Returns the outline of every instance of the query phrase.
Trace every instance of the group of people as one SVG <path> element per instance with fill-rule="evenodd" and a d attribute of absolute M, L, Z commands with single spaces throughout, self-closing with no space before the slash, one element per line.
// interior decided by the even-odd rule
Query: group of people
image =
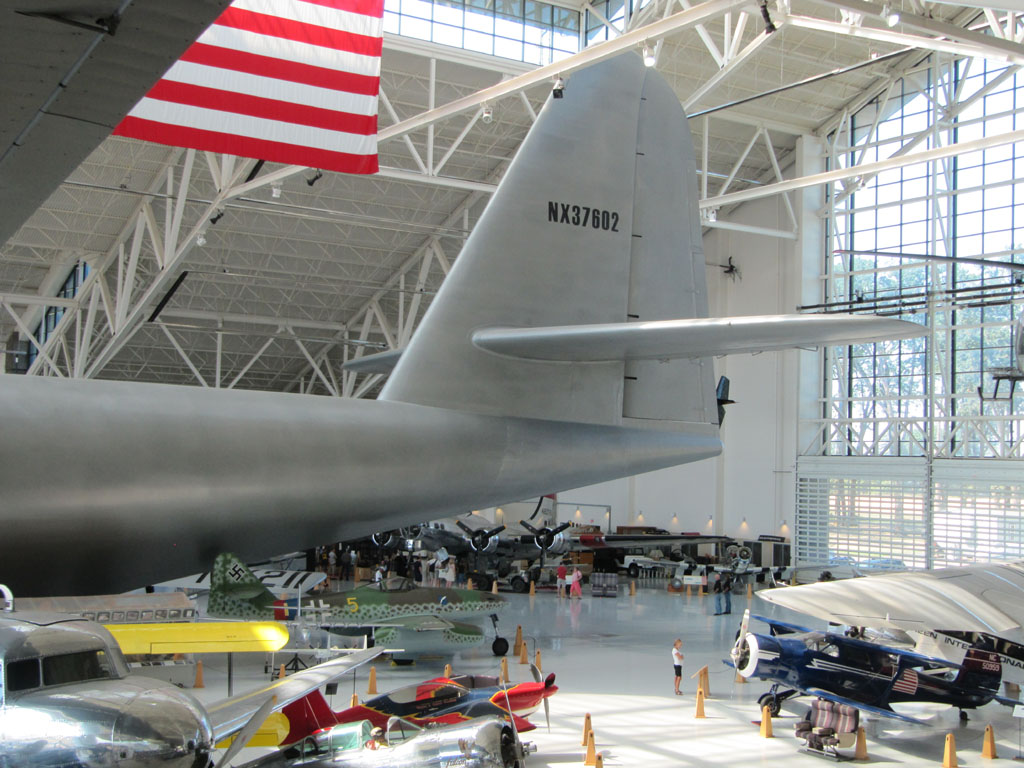
<path fill-rule="evenodd" d="M 561 561 L 556 570 L 556 579 L 557 593 L 559 598 L 565 598 L 568 585 L 568 594 L 569 598 L 582 598 L 582 583 L 583 577 L 582 573 L 578 567 L 574 567 L 570 582 L 566 563 Z"/>

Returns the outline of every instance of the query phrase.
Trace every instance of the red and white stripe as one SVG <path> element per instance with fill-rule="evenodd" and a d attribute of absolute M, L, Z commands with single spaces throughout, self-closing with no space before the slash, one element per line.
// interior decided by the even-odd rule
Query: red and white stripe
<path fill-rule="evenodd" d="M 382 30 L 383 0 L 235 0 L 183 55 L 117 127 L 114 134 L 171 145 L 351 173 L 374 173 L 378 170 L 376 140 Z"/>
<path fill-rule="evenodd" d="M 915 694 L 918 688 L 918 673 L 914 670 L 904 669 L 893 686 L 893 691 L 900 692 L 909 695 Z"/>

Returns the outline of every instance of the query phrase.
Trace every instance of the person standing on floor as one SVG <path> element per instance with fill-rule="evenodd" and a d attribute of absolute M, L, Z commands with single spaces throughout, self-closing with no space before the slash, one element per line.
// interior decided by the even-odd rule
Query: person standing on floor
<path fill-rule="evenodd" d="M 682 640 L 678 637 L 674 642 L 672 648 L 672 656 L 675 679 L 674 680 L 674 689 L 675 695 L 682 695 L 680 688 L 684 655 L 682 652 Z"/>
<path fill-rule="evenodd" d="M 725 578 L 722 582 L 722 594 L 724 597 L 724 614 L 731 614 L 731 597 L 733 586 L 733 578 L 731 574 L 727 574 Z"/>
<path fill-rule="evenodd" d="M 582 598 L 582 591 L 581 587 L 583 578 L 581 572 L 578 567 L 575 567 L 572 575 L 570 593 L 570 597 Z"/>
<path fill-rule="evenodd" d="M 567 569 L 564 562 L 560 562 L 556 570 L 556 576 L 557 594 L 559 598 L 566 598 Z"/>
<path fill-rule="evenodd" d="M 715 612 L 714 615 L 722 615 L 723 611 L 723 583 L 721 579 L 721 574 L 716 572 L 714 575 L 714 580 L 712 586 L 712 591 L 714 595 Z"/>

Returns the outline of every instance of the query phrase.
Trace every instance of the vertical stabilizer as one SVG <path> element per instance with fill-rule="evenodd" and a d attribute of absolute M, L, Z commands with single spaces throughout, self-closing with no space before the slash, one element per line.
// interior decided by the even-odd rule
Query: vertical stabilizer
<path fill-rule="evenodd" d="M 717 423 L 717 414 L 710 360 L 581 362 L 522 360 L 474 347 L 471 336 L 478 329 L 598 324 L 705 316 L 707 302 L 696 195 L 695 162 L 689 130 L 677 97 L 661 77 L 631 52 L 572 75 L 561 99 L 549 99 L 382 392 L 381 398 L 488 414 L 619 425 L 659 421 Z"/>
<path fill-rule="evenodd" d="M 228 618 L 269 618 L 273 610 L 275 597 L 266 587 L 236 555 L 229 553 L 223 553 L 216 558 L 211 574 L 211 586 L 207 606 L 207 613 L 212 616 Z"/>

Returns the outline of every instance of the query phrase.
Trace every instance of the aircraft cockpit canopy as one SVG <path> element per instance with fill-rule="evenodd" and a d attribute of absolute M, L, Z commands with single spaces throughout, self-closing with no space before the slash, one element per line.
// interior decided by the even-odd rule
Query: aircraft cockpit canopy
<path fill-rule="evenodd" d="M 384 593 L 406 592 L 416 588 L 415 581 L 405 577 L 391 577 L 374 584 L 368 585 L 368 588 L 375 589 Z"/>
<path fill-rule="evenodd" d="M 0 690 L 0 704 L 4 704 L 4 697 L 41 688 L 108 679 L 121 679 L 129 673 L 122 653 L 111 635 L 103 627 L 81 619 L 27 612 L 4 613 L 0 626 L 0 664 L 4 673 Z"/>

